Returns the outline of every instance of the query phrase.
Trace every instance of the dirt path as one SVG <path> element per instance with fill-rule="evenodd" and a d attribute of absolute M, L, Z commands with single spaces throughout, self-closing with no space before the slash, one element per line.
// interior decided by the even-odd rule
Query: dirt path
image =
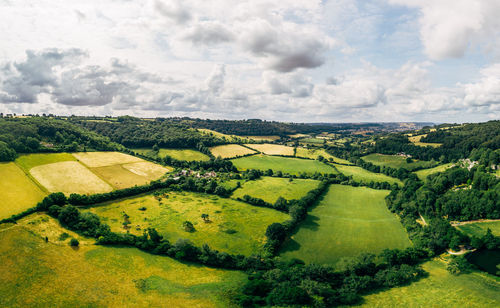
<path fill-rule="evenodd" d="M 423 216 L 419 213 L 420 218 L 422 221 L 424 226 L 427 226 L 427 224 Z"/>
<path fill-rule="evenodd" d="M 450 222 L 453 227 L 459 226 L 462 225 L 477 223 L 484 222 L 495 222 L 500 221 L 500 219 L 479 219 L 479 220 L 461 221 L 454 221 Z"/>
<path fill-rule="evenodd" d="M 447 250 L 448 253 L 452 255 L 462 255 L 469 252 L 473 252 L 477 250 L 477 249 L 468 250 L 464 248 L 463 247 L 460 251 L 456 252 L 455 252 L 451 250 Z"/>

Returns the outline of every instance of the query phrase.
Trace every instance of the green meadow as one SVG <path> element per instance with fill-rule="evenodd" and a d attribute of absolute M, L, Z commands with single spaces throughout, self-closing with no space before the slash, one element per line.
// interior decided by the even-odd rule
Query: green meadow
<path fill-rule="evenodd" d="M 285 258 L 298 258 L 310 263 L 327 264 L 334 264 L 343 258 L 353 257 L 364 252 L 376 254 L 387 248 L 404 248 L 412 246 L 403 227 L 396 216 L 386 208 L 384 197 L 390 192 L 385 190 L 376 190 L 364 187 L 356 187 L 341 185 L 331 185 L 328 191 L 318 205 L 312 209 L 298 231 L 289 241 L 284 244 L 281 255 Z"/>
<path fill-rule="evenodd" d="M 37 233 L 20 224 L 15 226 L 0 229 L 0 282 L 1 306 L 6 307 L 233 307 L 229 296 L 246 280 L 246 275 L 240 272 L 214 269 L 188 263 L 183 263 L 167 257 L 150 254 L 134 248 L 116 248 L 81 244 L 79 248 L 72 248 L 68 244 L 50 240 L 45 242 L 45 232 Z"/>
<path fill-rule="evenodd" d="M 280 196 L 288 200 L 299 199 L 306 195 L 311 190 L 315 189 L 319 185 L 319 181 L 308 179 L 294 179 L 290 182 L 288 178 L 261 177 L 263 178 L 253 181 L 249 181 L 242 183 L 242 187 L 238 189 L 233 193 L 232 198 L 243 198 L 244 195 L 248 195 L 254 197 L 262 199 L 267 202 L 274 203 Z"/>
<path fill-rule="evenodd" d="M 500 236 L 500 221 L 483 221 L 485 222 L 481 222 L 469 223 L 457 226 L 458 229 L 463 232 L 470 236 L 483 237 L 489 228 L 492 232 L 492 234 L 496 236 Z"/>
<path fill-rule="evenodd" d="M 375 153 L 362 157 L 363 160 L 371 163 L 378 166 L 386 166 L 398 169 L 400 168 L 404 168 L 410 171 L 420 168 L 428 168 L 433 167 L 437 164 L 432 161 L 425 161 L 413 160 L 411 163 L 407 162 L 406 157 L 401 156 L 397 155 L 387 155 Z"/>
<path fill-rule="evenodd" d="M 352 163 L 347 160 L 336 157 L 326 152 L 326 150 L 322 149 L 315 149 L 317 148 L 308 149 L 300 147 L 297 147 L 296 152 L 296 156 L 299 157 L 317 159 L 320 155 L 329 160 L 332 159 L 333 161 L 337 163 L 351 165 Z"/>
<path fill-rule="evenodd" d="M 198 151 L 191 149 L 171 149 L 161 148 L 157 153 L 149 149 L 131 149 L 135 152 L 143 155 L 164 158 L 165 156 L 169 156 L 177 160 L 186 161 L 206 161 L 210 160 L 210 157 Z"/>
<path fill-rule="evenodd" d="M 236 167 L 240 170 L 254 169 L 263 170 L 271 169 L 276 172 L 277 171 L 294 175 L 298 175 L 301 173 L 309 173 L 309 174 L 317 172 L 324 173 L 337 173 L 334 168 L 323 163 L 315 160 L 293 158 L 285 157 L 261 155 L 255 155 L 244 157 L 231 160 Z"/>
<path fill-rule="evenodd" d="M 336 164 L 333 164 L 337 170 L 347 176 L 352 176 L 355 181 L 367 183 L 372 182 L 387 182 L 391 184 L 395 183 L 402 186 L 402 182 L 398 179 L 391 177 L 381 173 L 375 173 L 362 168 L 357 166 L 348 166 Z"/>
<path fill-rule="evenodd" d="M 16 160 L 16 164 L 20 166 L 24 171 L 28 172 L 34 167 L 49 164 L 66 161 L 76 161 L 76 158 L 72 154 L 68 153 L 49 153 L 47 154 L 27 154 L 19 156 Z"/>
<path fill-rule="evenodd" d="M 123 225 L 125 214 L 129 216 L 130 227 L 129 232 L 140 235 L 149 227 L 156 228 L 160 234 L 173 243 L 182 238 L 191 240 L 195 245 L 200 246 L 207 243 L 211 248 L 235 254 L 244 254 L 248 255 L 260 251 L 265 241 L 266 227 L 275 222 L 283 222 L 289 219 L 288 215 L 268 208 L 256 207 L 235 200 L 204 194 L 184 192 L 168 192 L 161 196 L 159 200 L 152 195 L 145 195 L 113 202 L 104 203 L 86 210 L 99 215 L 105 223 L 109 224 L 112 230 L 116 232 L 127 232 Z M 193 224 L 195 232 L 187 232 L 182 225 L 186 220 Z M 201 218 L 201 214 L 209 214 L 209 221 L 205 221 Z"/>
<path fill-rule="evenodd" d="M 419 170 L 414 172 L 418 177 L 419 179 L 424 180 L 426 179 L 428 175 L 440 172 L 442 172 L 449 168 L 453 165 L 452 163 L 448 163 L 446 164 L 440 165 L 433 168 Z"/>

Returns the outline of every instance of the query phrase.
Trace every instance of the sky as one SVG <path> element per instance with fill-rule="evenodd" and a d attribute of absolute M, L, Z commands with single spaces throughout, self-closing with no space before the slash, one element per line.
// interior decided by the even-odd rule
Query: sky
<path fill-rule="evenodd" d="M 478 122 L 500 118 L 500 0 L 281 0 L 79 0 L 0 0 L 0 112 L 21 114 L 96 115 L 155 117 L 183 116 L 217 119 L 260 119 L 299 122 L 379 122 L 413 121 L 432 122 Z"/>

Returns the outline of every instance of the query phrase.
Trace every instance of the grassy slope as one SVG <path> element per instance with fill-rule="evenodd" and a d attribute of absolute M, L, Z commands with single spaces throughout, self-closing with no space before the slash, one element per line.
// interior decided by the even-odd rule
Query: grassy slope
<path fill-rule="evenodd" d="M 488 228 L 491 229 L 492 233 L 496 236 L 500 236 L 500 221 L 495 221 L 493 222 L 480 222 L 468 224 L 466 224 L 456 227 L 459 229 L 469 235 L 472 235 L 478 237 L 482 237 L 486 233 Z"/>
<path fill-rule="evenodd" d="M 402 182 L 398 179 L 379 173 L 374 173 L 357 166 L 349 166 L 334 164 L 338 171 L 342 173 L 347 176 L 353 176 L 354 181 L 367 182 L 372 182 L 370 181 L 379 182 L 383 182 L 396 183 L 402 186 Z"/>
<path fill-rule="evenodd" d="M 377 253 L 386 248 L 404 248 L 411 245 L 406 232 L 396 216 L 390 212 L 386 207 L 384 199 L 388 191 L 370 189 L 363 187 L 355 187 L 340 185 L 332 185 L 327 193 L 317 206 L 311 210 L 305 222 L 303 222 L 298 232 L 292 236 L 292 240 L 285 244 L 282 251 L 282 256 L 289 258 L 295 257 L 309 262 L 334 264 L 341 258 L 355 256 L 363 252 Z"/>
<path fill-rule="evenodd" d="M 448 164 L 439 165 L 439 166 L 433 168 L 420 170 L 415 172 L 419 179 L 424 180 L 428 175 L 436 173 L 445 171 L 448 168 L 452 166 L 452 163 L 448 163 Z"/>
<path fill-rule="evenodd" d="M 0 181 L 0 219 L 3 219 L 19 213 L 29 208 L 36 206 L 36 204 L 44 198 L 45 194 L 15 163 L 12 162 L 8 163 L 0 163 L 0 172 L 1 176 Z"/>
<path fill-rule="evenodd" d="M 211 159 L 208 156 L 198 151 L 190 149 L 169 149 L 161 148 L 159 151 L 158 156 L 162 158 L 166 156 L 169 156 L 173 158 L 178 160 L 189 161 L 207 161 Z M 137 149 L 132 149 L 132 150 L 143 155 L 148 155 L 152 154 L 152 149 Z"/>
<path fill-rule="evenodd" d="M 227 307 L 231 305 L 227 297 L 228 290 L 236 288 L 244 282 L 246 276 L 240 272 L 218 270 L 180 262 L 167 257 L 151 255 L 134 248 L 115 248 L 87 245 L 74 250 L 65 243 L 52 242 L 44 243 L 45 232 L 37 233 L 20 226 L 8 229 L 0 230 L 0 290 L 2 306 L 7 307 L 131 307 Z"/>
<path fill-rule="evenodd" d="M 500 307 L 500 282 L 499 278 L 480 272 L 476 272 L 455 276 L 449 273 L 446 269 L 446 264 L 442 261 L 437 259 L 423 264 L 423 268 L 429 273 L 429 277 L 420 280 L 407 286 L 395 288 L 382 292 L 369 295 L 364 297 L 365 301 L 363 306 L 370 307 Z"/>
<path fill-rule="evenodd" d="M 362 157 L 363 161 L 369 162 L 375 165 L 382 166 L 387 166 L 398 169 L 400 168 L 404 168 L 408 170 L 414 170 L 418 168 L 427 168 L 431 167 L 435 164 L 430 161 L 421 161 L 415 160 L 410 163 L 406 162 L 406 158 L 401 156 L 395 155 L 386 155 L 375 153 Z"/>
<path fill-rule="evenodd" d="M 256 152 L 252 150 L 237 144 L 227 144 L 229 145 L 224 145 L 212 147 L 211 146 L 210 151 L 215 157 L 228 158 L 232 158 L 237 156 L 241 156 L 254 153 Z"/>
<path fill-rule="evenodd" d="M 348 165 L 352 164 L 352 163 L 344 159 L 339 158 L 331 155 L 328 153 L 323 149 L 308 149 L 300 147 L 298 147 L 296 152 L 296 156 L 299 157 L 303 157 L 308 158 L 317 159 L 320 155 L 329 160 L 331 158 L 334 162 L 342 164 L 348 164 Z"/>
<path fill-rule="evenodd" d="M 211 247 L 218 250 L 238 254 L 251 254 L 259 251 L 265 240 L 265 233 L 267 226 L 274 222 L 282 222 L 289 219 L 288 215 L 271 209 L 255 207 L 234 200 L 221 198 L 210 195 L 182 192 L 173 192 L 159 201 L 150 195 L 126 199 L 116 202 L 109 202 L 97 207 L 87 209 L 102 217 L 104 222 L 110 225 L 115 232 L 125 232 L 122 226 L 124 212 L 130 216 L 131 226 L 130 232 L 140 235 L 146 227 L 154 227 L 171 242 L 175 242 L 180 238 L 186 238 L 192 240 L 196 245 L 200 246 L 206 243 Z M 182 224 L 186 220 L 193 223 L 196 231 L 192 233 L 184 231 Z M 200 216 L 204 213 L 209 214 L 210 223 L 205 223 Z M 237 232 L 232 234 L 224 232 L 231 229 Z M 138 209 L 142 207 L 146 207 L 145 212 Z M 136 230 L 138 225 L 141 230 Z"/>
<path fill-rule="evenodd" d="M 298 175 L 300 173 L 312 173 L 316 172 L 325 173 L 337 173 L 334 169 L 318 161 L 302 159 L 261 155 L 255 155 L 253 156 L 245 157 L 231 160 L 233 163 L 239 170 L 254 169 L 266 170 L 271 169 L 274 171 L 281 171 L 285 173 Z"/>
<path fill-rule="evenodd" d="M 299 199 L 306 195 L 308 191 L 317 188 L 319 182 L 315 180 L 305 179 L 295 179 L 291 182 L 285 178 L 264 177 L 255 181 L 250 181 L 243 183 L 241 188 L 237 189 L 232 196 L 234 198 L 241 198 L 245 195 L 251 195 L 249 196 L 260 198 L 267 202 L 274 203 L 280 196 L 288 200 L 295 199 Z"/>

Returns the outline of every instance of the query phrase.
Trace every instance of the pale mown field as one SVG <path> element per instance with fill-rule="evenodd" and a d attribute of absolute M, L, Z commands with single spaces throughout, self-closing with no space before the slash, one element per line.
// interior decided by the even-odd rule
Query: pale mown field
<path fill-rule="evenodd" d="M 256 152 L 252 150 L 237 144 L 227 144 L 229 145 L 224 145 L 212 147 L 210 148 L 210 152 L 216 157 L 227 158 L 231 158 L 256 153 Z"/>
<path fill-rule="evenodd" d="M 13 162 L 7 163 L 0 163 L 0 219 L 4 219 L 21 212 L 34 206 L 45 197 L 45 193 Z"/>
<path fill-rule="evenodd" d="M 73 156 L 78 160 L 84 164 L 89 167 L 100 167 L 113 165 L 120 164 L 139 162 L 144 161 L 137 157 L 118 152 L 81 152 L 79 153 L 73 153 Z"/>
<path fill-rule="evenodd" d="M 294 149 L 295 148 L 282 145 L 274 144 L 246 144 L 246 146 L 268 155 L 280 155 L 293 156 L 294 154 Z"/>

